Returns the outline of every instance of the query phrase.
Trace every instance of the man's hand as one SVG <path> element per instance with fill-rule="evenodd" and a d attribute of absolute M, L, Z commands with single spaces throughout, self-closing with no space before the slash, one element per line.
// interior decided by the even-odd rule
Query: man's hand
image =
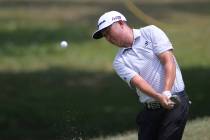
<path fill-rule="evenodd" d="M 175 103 L 176 107 L 177 106 L 181 103 L 180 97 L 177 95 L 172 95 L 170 98 L 171 101 Z"/>
<path fill-rule="evenodd" d="M 160 94 L 158 100 L 159 98 L 159 101 L 163 108 L 171 110 L 169 109 L 173 109 L 173 108 L 175 104 L 173 101 L 171 101 L 169 97 L 165 95 Z"/>

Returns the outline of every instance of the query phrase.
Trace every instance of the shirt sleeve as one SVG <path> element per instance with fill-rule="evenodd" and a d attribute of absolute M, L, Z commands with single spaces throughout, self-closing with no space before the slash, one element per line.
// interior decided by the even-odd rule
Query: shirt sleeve
<path fill-rule="evenodd" d="M 128 83 L 126 84 L 128 84 L 130 88 L 132 88 L 131 81 L 131 80 L 134 76 L 138 74 L 138 73 L 131 69 L 122 62 L 119 60 L 114 60 L 113 65 L 113 67 L 116 72 L 120 78 L 126 82 Z"/>
<path fill-rule="evenodd" d="M 158 55 L 165 51 L 173 49 L 173 47 L 170 41 L 165 33 L 159 28 L 153 25 L 151 27 L 151 41 L 152 39 L 154 53 Z"/>

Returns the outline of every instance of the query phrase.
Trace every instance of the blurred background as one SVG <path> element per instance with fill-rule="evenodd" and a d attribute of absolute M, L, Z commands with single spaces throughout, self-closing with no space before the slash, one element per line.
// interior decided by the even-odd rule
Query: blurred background
<path fill-rule="evenodd" d="M 88 139 L 103 140 L 133 140 L 137 139 L 135 119 L 137 114 L 143 106 L 139 104 L 135 90 L 131 90 L 115 73 L 112 68 L 112 64 L 117 48 L 107 43 L 104 39 L 95 41 L 91 37 L 93 32 L 96 28 L 96 23 L 100 15 L 109 10 L 116 10 L 122 13 L 126 16 L 129 25 L 134 28 L 139 28 L 150 24 L 154 24 L 160 27 L 169 37 L 175 49 L 174 52 L 182 70 L 187 92 L 192 102 L 189 119 L 184 136 L 184 140 L 210 140 L 210 113 L 209 108 L 210 94 L 209 90 L 210 76 L 210 1 L 208 0 L 123 0 L 69 0 L 0 0 L 0 140 L 7 140 L 84 140 Z M 61 48 L 59 42 L 63 40 L 68 41 L 69 45 L 67 48 Z"/>

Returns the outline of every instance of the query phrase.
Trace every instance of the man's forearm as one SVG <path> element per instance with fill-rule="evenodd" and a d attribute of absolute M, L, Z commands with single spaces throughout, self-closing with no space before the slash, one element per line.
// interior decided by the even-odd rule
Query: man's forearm
<path fill-rule="evenodd" d="M 131 81 L 132 84 L 137 88 L 149 96 L 160 102 L 160 103 L 163 107 L 167 109 L 171 109 L 172 107 L 169 101 L 171 100 L 168 97 L 157 92 L 152 88 L 153 87 L 149 85 L 140 75 L 137 75 L 133 77 Z"/>
<path fill-rule="evenodd" d="M 157 100 L 159 100 L 159 96 L 160 94 L 153 89 L 152 86 L 151 86 L 147 83 L 148 82 L 144 80 L 140 75 L 138 75 L 134 76 L 131 80 L 131 84 L 133 85 L 144 93 L 153 98 Z"/>
<path fill-rule="evenodd" d="M 174 60 L 169 60 L 173 62 L 168 62 L 164 64 L 165 75 L 164 90 L 165 91 L 171 91 L 172 87 L 174 83 L 176 72 L 175 63 L 174 65 Z"/>
<path fill-rule="evenodd" d="M 175 61 L 173 55 L 174 54 L 170 51 L 166 51 L 168 52 L 165 52 L 159 56 L 160 59 L 164 67 L 165 74 L 164 78 L 165 76 L 164 83 L 164 87 L 163 91 L 171 91 L 171 90 L 173 86 L 176 74 L 176 70 Z"/>

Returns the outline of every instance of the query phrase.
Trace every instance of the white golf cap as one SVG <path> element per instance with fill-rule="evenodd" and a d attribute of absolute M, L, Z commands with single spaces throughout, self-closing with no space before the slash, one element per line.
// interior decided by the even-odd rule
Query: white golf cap
<path fill-rule="evenodd" d="M 120 13 L 116 11 L 109 11 L 111 12 L 107 12 L 102 15 L 99 19 L 98 21 L 97 28 L 98 28 L 97 31 L 94 32 L 92 37 L 95 39 L 99 39 L 103 37 L 102 33 L 101 32 L 103 29 L 111 25 L 115 22 L 120 21 L 127 21 L 125 17 Z"/>

